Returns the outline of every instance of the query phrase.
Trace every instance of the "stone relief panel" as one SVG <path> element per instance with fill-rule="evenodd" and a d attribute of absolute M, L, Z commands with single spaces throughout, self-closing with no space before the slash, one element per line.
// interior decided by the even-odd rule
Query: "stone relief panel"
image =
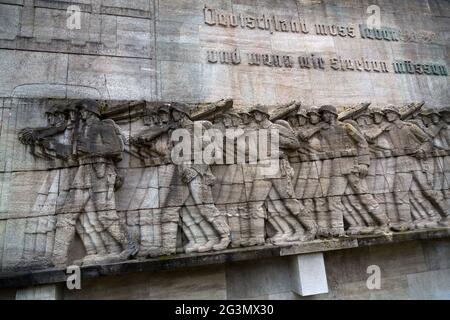
<path fill-rule="evenodd" d="M 341 102 L 351 104 L 367 99 L 375 103 L 385 104 L 392 103 L 402 104 L 412 100 L 424 100 L 433 105 L 444 104 L 448 99 L 447 91 L 440 89 L 449 85 L 446 77 L 430 77 L 429 69 L 425 76 L 421 66 L 416 73 L 397 72 L 392 64 L 397 61 L 403 63 L 448 65 L 448 28 L 444 19 L 449 15 L 448 5 L 443 2 L 410 1 L 406 3 L 391 1 L 384 1 L 377 4 L 381 11 L 381 26 L 378 30 L 365 25 L 369 16 L 366 11 L 369 4 L 363 1 L 238 1 L 201 1 L 181 0 L 173 2 L 158 2 L 157 9 L 156 29 L 162 34 L 156 36 L 157 62 L 159 72 L 158 87 L 158 98 L 164 100 L 173 99 L 186 102 L 211 101 L 225 97 L 233 97 L 238 104 L 272 104 L 289 101 L 299 96 L 304 96 L 304 102 L 309 104 Z M 178 90 L 180 82 L 187 90 Z"/>
<path fill-rule="evenodd" d="M 416 103 L 401 106 L 376 105 L 366 102 L 348 106 L 321 105 L 306 106 L 294 101 L 287 104 L 243 106 L 234 105 L 232 100 L 191 104 L 171 102 L 16 99 L 3 103 L 1 136 L 2 148 L 0 235 L 2 246 L 2 271 L 66 266 L 73 263 L 83 265 L 102 264 L 186 253 L 220 252 L 227 249 L 257 246 L 284 246 L 335 238 L 386 235 L 418 229 L 449 227 L 450 131 L 450 110 Z M 76 245 L 82 248 L 74 255 Z M 35 114 L 23 115 L 32 109 Z"/>

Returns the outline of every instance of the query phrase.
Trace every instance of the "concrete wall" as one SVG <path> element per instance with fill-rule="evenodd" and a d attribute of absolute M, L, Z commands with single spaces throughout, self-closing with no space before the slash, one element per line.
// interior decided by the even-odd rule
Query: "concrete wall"
<path fill-rule="evenodd" d="M 311 70 L 262 66 L 210 64 L 207 60 L 207 50 L 229 51 L 239 48 L 242 54 L 250 52 L 298 56 L 316 53 L 328 59 L 336 55 L 356 59 L 387 60 L 406 59 L 421 63 L 438 63 L 450 67 L 450 3 L 445 0 L 380 0 L 376 1 L 354 0 L 341 1 L 301 0 L 231 0 L 209 1 L 182 0 L 170 1 L 146 0 L 79 0 L 69 2 L 81 8 L 81 30 L 70 30 L 66 28 L 68 2 L 56 0 L 0 0 L 0 97 L 52 97 L 120 99 L 174 100 L 187 102 L 212 101 L 227 97 L 234 98 L 237 105 L 281 103 L 296 99 L 308 104 L 336 103 L 341 105 L 368 100 L 374 103 L 400 103 L 423 100 L 430 105 L 449 105 L 448 76 L 418 75 L 384 73 L 324 70 Z M 326 264 L 331 293 L 317 298 L 449 298 L 449 241 L 443 240 L 326 253 Z M 143 298 L 291 298 L 286 260 L 278 259 L 198 269 L 151 274 L 143 274 L 91 281 L 79 292 L 66 292 L 65 298 L 104 297 Z M 37 187 L 44 174 L 42 163 L 35 163 L 36 183 L 20 180 L 24 164 L 28 164 L 33 160 L 12 158 L 17 128 L 42 122 L 44 115 L 35 113 L 25 103 L 18 108 L 1 103 L 0 114 L 0 259 L 5 261 L 16 255 L 25 223 L 19 219 L 6 220 L 8 197 L 13 197 L 16 204 L 28 196 L 26 191 Z M 332 24 L 365 23 L 367 6 L 373 3 L 380 5 L 383 26 L 397 28 L 405 32 L 398 42 L 314 35 L 313 29 L 309 34 L 301 34 L 209 26 L 204 23 L 203 8 L 205 4 L 213 8 L 249 14 L 274 14 L 281 17 L 304 19 L 310 27 L 316 23 Z M 365 268 L 370 264 L 379 264 L 386 276 L 381 291 L 368 292 L 365 286 Z M 23 181 L 14 186 L 25 192 L 5 192 L 13 181 Z M 10 297 L 12 290 L 2 293 Z"/>
<path fill-rule="evenodd" d="M 238 104 L 286 102 L 295 99 L 318 104 L 330 102 L 343 104 L 366 100 L 382 103 L 398 103 L 422 100 L 438 105 L 449 103 L 448 77 L 423 75 L 402 75 L 367 72 L 321 70 L 290 68 L 255 67 L 243 63 L 235 66 L 207 63 L 207 50 L 240 50 L 243 55 L 250 52 L 298 56 L 314 53 L 322 56 L 327 60 L 334 56 L 356 59 L 386 60 L 405 59 L 417 62 L 449 65 L 449 30 L 450 4 L 444 0 L 365 1 L 361 0 L 333 1 L 309 0 L 232 0 L 210 1 L 185 0 L 169 1 L 147 0 L 132 1 L 116 0 L 86 0 L 70 1 L 81 8 L 81 30 L 69 30 L 66 26 L 68 2 L 52 0 L 1 0 L 0 5 L 0 96 L 19 95 L 73 97 L 100 96 L 106 99 L 157 99 L 193 102 L 233 97 Z M 275 32 L 271 34 L 265 30 L 211 26 L 204 23 L 203 8 L 205 4 L 212 8 L 252 15 L 275 15 L 281 18 L 303 20 L 309 27 L 309 33 Z M 362 39 L 358 35 L 354 38 L 316 35 L 312 27 L 315 23 L 344 25 L 365 23 L 368 15 L 366 11 L 369 4 L 376 4 L 380 6 L 382 26 L 396 28 L 402 31 L 402 40 L 397 42 Z M 62 88 L 56 84 L 69 86 Z"/>
<path fill-rule="evenodd" d="M 292 292 L 288 257 L 241 262 L 215 266 L 151 273 L 145 273 L 103 278 L 81 282 L 82 290 L 64 290 L 64 299 L 266 299 L 270 300 L 279 299 L 450 299 L 450 242 L 447 238 L 439 240 L 415 241 L 390 245 L 383 245 L 329 252 L 325 253 L 325 264 L 328 281 L 329 293 L 310 297 L 302 297 Z M 365 284 L 369 275 L 366 271 L 369 265 L 378 265 L 381 270 L 381 290 L 368 290 Z M 14 290 L 0 290 L 0 299 L 14 299 Z"/>

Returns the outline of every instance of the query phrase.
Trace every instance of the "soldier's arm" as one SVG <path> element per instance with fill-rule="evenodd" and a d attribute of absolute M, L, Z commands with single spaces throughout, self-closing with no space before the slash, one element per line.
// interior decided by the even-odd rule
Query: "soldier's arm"
<path fill-rule="evenodd" d="M 407 123 L 407 125 L 411 132 L 421 143 L 425 143 L 429 141 L 430 139 L 426 132 L 425 132 L 418 126 L 412 123 Z"/>
<path fill-rule="evenodd" d="M 344 124 L 344 129 L 347 134 L 354 140 L 357 146 L 358 154 L 358 163 L 361 165 L 365 165 L 369 166 L 370 164 L 370 153 L 369 149 L 368 144 L 364 136 L 354 127 L 351 124 L 348 123 Z"/>
<path fill-rule="evenodd" d="M 277 120 L 275 125 L 274 126 L 275 129 L 279 129 L 280 147 L 281 148 L 293 150 L 300 148 L 300 144 L 296 136 L 294 131 L 291 127 L 287 121 L 281 120 Z"/>
<path fill-rule="evenodd" d="M 298 136 L 301 140 L 305 141 L 309 140 L 313 136 L 321 130 L 320 124 L 319 126 L 316 126 L 309 129 L 304 129 L 300 131 L 299 130 Z"/>
<path fill-rule="evenodd" d="M 146 142 L 150 142 L 155 139 L 157 138 L 169 130 L 168 126 L 155 130 L 154 128 L 150 128 L 145 130 L 134 136 L 132 140 L 136 142 L 140 140 L 144 140 Z"/>

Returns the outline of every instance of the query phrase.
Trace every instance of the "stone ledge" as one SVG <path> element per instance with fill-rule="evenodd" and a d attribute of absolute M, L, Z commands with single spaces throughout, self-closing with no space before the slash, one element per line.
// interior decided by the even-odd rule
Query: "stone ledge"
<path fill-rule="evenodd" d="M 82 280 L 101 277 L 141 272 L 151 272 L 195 267 L 233 262 L 285 256 L 317 252 L 340 250 L 377 245 L 381 245 L 408 241 L 450 238 L 450 228 L 417 231 L 412 231 L 387 235 L 375 236 L 351 237 L 333 240 L 317 240 L 292 246 L 280 247 L 268 246 L 254 247 L 242 249 L 229 249 L 219 253 L 189 254 L 182 254 L 172 257 L 163 257 L 146 260 L 132 260 L 120 263 L 105 265 L 86 266 L 81 268 Z M 64 269 L 49 269 L 38 271 L 0 273 L 0 288 L 16 288 L 47 284 L 66 282 L 67 276 Z"/>

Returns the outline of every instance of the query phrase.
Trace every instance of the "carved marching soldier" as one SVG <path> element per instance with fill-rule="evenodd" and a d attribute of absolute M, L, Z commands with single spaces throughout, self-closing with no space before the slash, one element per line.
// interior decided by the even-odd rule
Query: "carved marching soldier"
<path fill-rule="evenodd" d="M 417 159 L 421 167 L 423 180 L 436 191 L 436 198 L 442 198 L 438 201 L 443 201 L 443 195 L 440 191 L 444 182 L 443 177 L 443 169 L 441 159 L 438 155 L 439 151 L 434 145 L 435 139 L 442 127 L 442 123 L 440 123 L 440 116 L 438 112 L 432 108 L 427 108 L 415 113 L 417 114 L 414 117 L 407 121 L 416 125 L 426 133 L 429 138 L 427 150 L 430 150 L 432 156 Z M 437 227 L 440 217 L 437 213 L 433 205 L 427 198 L 423 196 L 422 191 L 412 186 L 410 193 L 411 213 L 414 219 L 414 224 L 417 229 L 426 228 L 430 228 Z"/>
<path fill-rule="evenodd" d="M 171 181 L 175 181 L 176 185 L 172 183 L 163 203 L 162 214 L 163 231 L 162 238 L 163 254 L 174 254 L 176 251 L 176 237 L 178 225 L 180 218 L 180 212 L 182 208 L 189 211 L 194 220 L 190 227 L 189 233 L 185 232 L 189 241 L 185 248 L 185 252 L 204 252 L 212 250 L 216 251 L 226 249 L 230 242 L 230 230 L 225 218 L 216 207 L 213 201 L 211 186 L 215 183 L 215 178 L 211 172 L 209 165 L 204 163 L 200 164 L 193 163 L 194 159 L 190 158 L 189 160 L 175 166 L 173 170 Z M 195 136 L 194 125 L 201 126 L 202 130 L 210 128 L 212 124 L 206 121 L 194 122 L 189 118 L 189 112 L 186 105 L 174 104 L 172 107 L 172 120 L 175 122 L 177 129 L 185 129 L 191 136 L 191 142 L 204 141 L 202 136 Z M 192 205 L 188 205 L 188 200 L 192 200 Z M 202 241 L 206 237 L 206 242 Z M 173 133 L 172 129 L 169 134 Z M 204 238 L 201 233 L 205 234 Z"/>
<path fill-rule="evenodd" d="M 440 111 L 441 118 L 445 125 L 440 131 L 435 141 L 435 145 L 440 151 L 444 156 L 440 159 L 442 159 L 442 165 L 444 178 L 443 191 L 448 205 L 449 204 L 450 198 L 450 190 L 449 192 L 450 184 L 450 108 L 447 108 Z M 450 226 L 450 218 L 448 214 L 447 216 L 443 216 L 442 220 L 440 222 L 441 225 L 446 226 Z"/>
<path fill-rule="evenodd" d="M 130 137 L 130 147 L 133 151 L 132 154 L 141 160 L 143 167 L 139 170 L 141 171 L 137 186 L 131 195 L 131 199 L 127 212 L 127 217 L 128 223 L 134 226 L 134 236 L 140 240 L 138 257 L 157 256 L 162 254 L 162 232 L 163 226 L 161 221 L 160 198 L 161 193 L 165 193 L 159 187 L 158 174 L 159 168 L 165 168 L 170 165 L 170 141 L 169 130 L 172 128 L 170 124 L 170 107 L 167 103 L 157 107 L 152 106 L 145 110 L 144 122 L 145 128 L 136 134 Z"/>
<path fill-rule="evenodd" d="M 99 106 L 95 101 L 85 100 L 76 104 L 80 114 L 81 121 L 74 135 L 73 149 L 79 163 L 74 179 L 71 184 L 69 192 L 64 204 L 58 211 L 53 259 L 56 265 L 65 265 L 68 261 L 68 249 L 75 236 L 77 221 L 87 219 L 92 223 L 93 230 L 87 230 L 86 237 L 92 236 L 94 248 L 87 248 L 87 254 L 82 261 L 85 264 L 111 262 L 125 260 L 136 253 L 137 249 L 127 236 L 127 232 L 116 211 L 115 196 L 115 190 L 117 186 L 117 173 L 115 162 L 121 159 L 122 145 L 115 128 L 110 121 L 101 121 Z"/>
<path fill-rule="evenodd" d="M 378 207 L 371 205 L 367 206 L 361 199 L 361 194 L 348 194 L 344 204 L 347 208 L 347 212 L 344 219 L 349 226 L 346 232 L 348 234 L 365 234 L 376 233 L 382 231 L 387 231 L 387 225 L 384 223 L 389 220 L 384 207 L 384 189 L 378 190 L 385 187 L 385 181 L 384 170 L 382 164 L 377 157 L 377 151 L 370 147 L 374 145 L 369 144 L 369 148 L 371 156 L 371 161 L 367 176 L 361 179 L 361 184 L 366 193 L 370 193 L 368 201 L 373 204 L 376 202 Z M 364 103 L 357 106 L 351 110 L 347 110 L 344 122 L 350 124 L 361 133 L 364 138 L 369 141 L 373 130 L 379 130 L 379 125 L 374 125 L 373 112 L 378 113 L 378 109 L 373 108 L 368 112 L 369 103 Z M 375 202 L 369 199 L 373 197 Z"/>
<path fill-rule="evenodd" d="M 293 170 L 289 163 L 287 153 L 291 150 L 296 151 L 299 147 L 299 143 L 293 131 L 288 122 L 280 120 L 273 124 L 269 119 L 270 116 L 265 107 L 258 105 L 250 111 L 256 122 L 257 130 L 266 129 L 268 135 L 272 129 L 278 131 L 279 137 L 279 150 L 270 150 L 268 145 L 267 149 L 269 152 L 268 157 L 272 159 L 276 156 L 279 161 L 279 167 L 278 172 L 275 176 L 267 175 L 258 176 L 258 172 L 264 167 L 259 164 L 253 167 L 253 174 L 255 179 L 250 183 L 249 198 L 249 211 L 254 225 L 256 223 L 255 227 L 259 226 L 258 222 L 265 217 L 264 204 L 266 204 L 268 211 L 267 219 L 275 230 L 275 234 L 268 240 L 275 244 L 282 244 L 294 241 L 304 241 L 313 239 L 315 237 L 317 228 L 311 212 L 304 208 L 295 195 L 293 181 Z M 258 161 L 264 163 L 265 158 Z M 253 227 L 249 232 L 254 232 Z"/>
<path fill-rule="evenodd" d="M 361 133 L 349 123 L 343 123 L 337 120 L 338 115 L 335 107 L 330 105 L 326 105 L 321 107 L 319 111 L 322 119 L 326 123 L 321 128 L 320 133 L 321 151 L 324 152 L 328 159 L 324 160 L 321 171 L 320 183 L 323 192 L 326 196 L 331 221 L 331 228 L 328 233 L 332 236 L 344 236 L 344 227 L 343 218 L 345 213 L 345 209 L 342 202 L 342 198 L 347 191 L 349 186 L 352 194 L 357 195 L 362 204 L 366 207 L 369 213 L 376 219 L 379 224 L 380 231 L 386 231 L 389 222 L 386 216 L 381 212 L 378 204 L 368 190 L 363 180 L 367 175 L 370 164 L 370 157 L 367 143 Z"/>
<path fill-rule="evenodd" d="M 34 156 L 53 161 L 56 169 L 50 170 L 41 187 L 32 209 L 34 217 L 28 218 L 25 231 L 24 254 L 22 258 L 27 265 L 46 266 L 52 265 L 51 257 L 52 259 L 54 240 L 54 232 L 56 220 L 55 213 L 56 206 L 64 201 L 67 181 L 71 181 L 71 169 L 66 167 L 74 163 L 70 163 L 68 156 L 71 152 L 70 141 L 73 117 L 71 115 L 73 110 L 70 106 L 56 105 L 46 112 L 47 120 L 47 126 L 39 128 L 28 128 L 22 129 L 19 133 L 19 139 L 23 144 L 31 146 L 31 152 Z M 59 143 L 53 143 L 54 139 Z"/>
<path fill-rule="evenodd" d="M 434 191 L 439 203 L 443 201 L 443 195 L 441 191 L 448 188 L 448 183 L 445 173 L 446 166 L 445 159 L 449 150 L 448 143 L 448 129 L 447 125 L 441 115 L 446 114 L 445 110 L 440 112 L 434 108 L 430 108 L 422 111 L 420 114 L 422 121 L 420 128 L 427 134 L 430 139 L 430 143 L 433 149 L 433 157 L 421 160 L 423 171 L 427 174 L 428 184 L 433 186 Z M 442 225 L 448 225 L 448 212 L 440 212 L 443 216 Z M 431 220 L 434 222 L 438 221 L 435 216 L 431 215 Z M 436 227 L 436 223 L 432 225 L 427 227 Z"/>
<path fill-rule="evenodd" d="M 395 171 L 394 180 L 390 182 L 392 192 L 385 194 L 389 197 L 393 197 L 387 202 L 392 202 L 397 213 L 397 221 L 390 226 L 397 231 L 403 231 L 414 228 L 411 215 L 411 199 L 410 195 L 412 183 L 415 183 L 418 187 L 418 191 L 432 203 L 439 212 L 445 216 L 448 210 L 441 199 L 435 193 L 422 170 L 420 160 L 425 158 L 430 139 L 424 131 L 414 124 L 402 121 L 400 112 L 393 106 L 388 106 L 383 111 L 388 122 L 387 126 L 383 126 L 379 133 L 373 136 L 372 140 L 383 138 L 385 148 L 389 148 L 392 152 L 393 158 L 390 159 L 391 165 L 388 167 L 393 167 Z M 387 175 L 392 174 L 387 167 Z"/>

